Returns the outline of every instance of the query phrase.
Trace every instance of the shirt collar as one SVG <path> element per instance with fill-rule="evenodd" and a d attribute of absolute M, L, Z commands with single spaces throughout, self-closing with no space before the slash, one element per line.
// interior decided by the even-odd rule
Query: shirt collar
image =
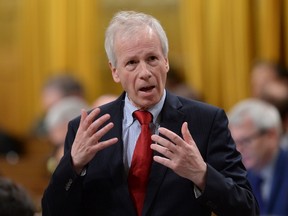
<path fill-rule="evenodd" d="M 137 110 L 139 109 L 133 105 L 127 95 L 127 92 L 125 96 L 124 114 L 124 119 L 126 119 L 126 126 L 128 126 L 132 124 L 134 120 L 132 113 Z M 157 119 L 163 107 L 166 96 L 166 91 L 165 88 L 162 96 L 159 102 L 152 107 L 147 110 L 153 115 L 153 123 L 155 124 L 157 121 Z"/>
<path fill-rule="evenodd" d="M 273 175 L 273 172 L 275 167 L 277 156 L 275 156 L 279 154 L 279 151 L 273 158 L 271 161 L 271 162 L 261 169 L 260 173 L 259 173 L 262 178 L 268 180 L 266 179 L 271 179 Z"/>

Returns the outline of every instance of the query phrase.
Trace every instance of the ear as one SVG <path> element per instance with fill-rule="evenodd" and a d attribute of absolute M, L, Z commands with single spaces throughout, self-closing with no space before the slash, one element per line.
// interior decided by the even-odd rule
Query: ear
<path fill-rule="evenodd" d="M 114 82 L 119 83 L 120 81 L 120 80 L 117 68 L 112 65 L 110 61 L 109 64 L 109 66 L 112 73 L 112 75 Z"/>
<path fill-rule="evenodd" d="M 272 129 L 268 129 L 266 133 L 266 137 L 263 139 L 267 140 L 267 144 L 268 142 L 271 150 L 272 151 L 273 151 L 278 148 L 280 136 L 278 131 L 274 128 Z"/>
<path fill-rule="evenodd" d="M 169 65 L 169 61 L 167 57 L 165 59 L 165 65 L 167 74 L 169 70 L 170 69 Z"/>

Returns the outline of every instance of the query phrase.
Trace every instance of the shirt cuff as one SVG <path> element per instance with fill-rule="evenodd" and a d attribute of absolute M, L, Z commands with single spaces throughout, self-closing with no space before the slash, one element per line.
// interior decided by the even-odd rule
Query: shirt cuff
<path fill-rule="evenodd" d="M 196 198 L 199 198 L 202 194 L 201 190 L 195 185 L 194 186 L 194 194 Z"/>

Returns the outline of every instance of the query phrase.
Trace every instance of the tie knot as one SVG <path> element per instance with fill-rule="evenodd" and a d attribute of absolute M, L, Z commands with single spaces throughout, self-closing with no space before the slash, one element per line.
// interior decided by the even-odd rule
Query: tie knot
<path fill-rule="evenodd" d="M 142 111 L 138 110 L 133 113 L 133 114 L 135 118 L 139 121 L 141 125 L 149 124 L 152 120 L 152 115 L 151 113 L 147 111 Z"/>

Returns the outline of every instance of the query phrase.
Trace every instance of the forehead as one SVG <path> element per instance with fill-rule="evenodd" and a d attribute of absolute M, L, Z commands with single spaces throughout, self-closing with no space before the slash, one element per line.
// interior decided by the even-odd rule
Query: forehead
<path fill-rule="evenodd" d="M 116 52 L 121 50 L 126 52 L 135 50 L 135 48 L 144 49 L 144 48 L 154 50 L 160 48 L 161 48 L 161 43 L 159 38 L 157 34 L 153 31 L 151 27 L 147 26 L 143 26 L 137 28 L 130 31 L 125 31 L 127 32 L 120 31 L 116 34 L 115 41 L 114 43 Z"/>
<path fill-rule="evenodd" d="M 274 70 L 270 67 L 263 65 L 256 67 L 252 70 L 252 78 L 255 79 L 264 79 L 266 78 L 273 79 L 277 77 L 276 71 Z"/>
<path fill-rule="evenodd" d="M 257 129 L 257 128 L 252 119 L 246 116 L 244 116 L 241 120 L 240 122 L 233 124 L 230 125 L 230 128 L 232 132 L 239 131 L 243 132 L 244 133 L 249 133 Z"/>

